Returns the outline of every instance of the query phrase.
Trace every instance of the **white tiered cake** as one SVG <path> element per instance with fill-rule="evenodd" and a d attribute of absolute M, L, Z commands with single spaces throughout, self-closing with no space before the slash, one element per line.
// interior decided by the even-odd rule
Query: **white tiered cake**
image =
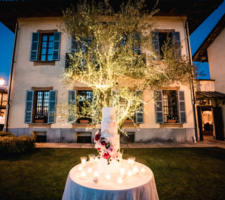
<path fill-rule="evenodd" d="M 96 148 L 99 148 L 101 156 L 99 160 L 98 161 L 98 171 L 101 173 L 108 173 L 112 174 L 115 173 L 119 173 L 120 170 L 121 160 L 119 157 L 119 153 L 120 145 L 119 135 L 117 129 L 116 115 L 115 108 L 113 107 L 104 107 L 102 113 L 103 119 L 101 123 L 101 137 L 100 141 L 96 141 Z"/>

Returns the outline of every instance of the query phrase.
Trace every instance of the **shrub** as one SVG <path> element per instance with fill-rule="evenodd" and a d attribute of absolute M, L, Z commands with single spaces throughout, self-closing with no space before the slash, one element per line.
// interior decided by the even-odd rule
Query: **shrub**
<path fill-rule="evenodd" d="M 17 137 L 9 132 L 0 131 L 0 137 L 4 137 L 6 136 L 13 137 Z"/>
<path fill-rule="evenodd" d="M 1 131 L 0 140 L 0 154 L 5 155 L 3 154 L 21 153 L 29 151 L 34 149 L 35 147 L 35 141 L 36 139 L 34 135 L 32 136 L 27 136 L 23 135 L 18 137 L 13 135 L 13 134 L 5 132 L 6 133 L 2 133 Z"/>

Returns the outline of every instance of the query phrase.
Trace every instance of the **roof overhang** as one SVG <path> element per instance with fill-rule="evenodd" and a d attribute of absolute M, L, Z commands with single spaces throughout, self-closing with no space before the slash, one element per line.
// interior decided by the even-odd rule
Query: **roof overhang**
<path fill-rule="evenodd" d="M 4 0 L 0 0 L 0 21 L 7 26 L 10 30 L 14 32 L 16 22 L 18 18 L 43 17 L 58 17 L 62 16 L 62 11 L 74 4 L 74 6 L 80 1 L 76 0 L 25 0 L 10 0 L 12 1 Z M 216 9 L 224 1 L 222 0 L 168 0 L 159 0 L 157 7 L 161 10 L 155 16 L 186 16 L 188 20 L 189 24 L 189 28 L 190 34 Z M 121 4 L 121 0 L 109 0 L 110 5 L 116 10 L 118 10 Z M 147 9 L 151 10 L 154 6 L 157 0 L 146 0 L 145 2 Z M 96 0 L 97 3 L 101 0 Z"/>
<path fill-rule="evenodd" d="M 197 97 L 196 97 L 197 99 L 206 98 L 215 98 L 220 99 L 218 98 L 222 99 L 225 99 L 225 94 L 223 93 L 222 93 L 215 91 L 214 92 L 210 91 L 197 91 L 196 93 Z"/>
<path fill-rule="evenodd" d="M 222 31 L 225 27 L 225 13 L 222 17 L 209 34 L 197 50 L 193 56 L 193 61 L 208 62 L 207 48 L 212 44 L 215 39 Z"/>

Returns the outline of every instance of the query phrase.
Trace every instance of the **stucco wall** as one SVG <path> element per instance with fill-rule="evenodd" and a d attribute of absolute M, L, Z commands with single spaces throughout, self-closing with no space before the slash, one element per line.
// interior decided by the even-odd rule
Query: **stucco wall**
<path fill-rule="evenodd" d="M 71 38 L 66 34 L 61 34 L 60 60 L 55 62 L 55 66 L 45 65 L 34 66 L 34 63 L 30 61 L 30 52 L 31 48 L 32 32 L 37 32 L 37 30 L 49 30 L 60 29 L 56 26 L 62 22 L 62 19 L 54 18 L 32 18 L 28 19 L 18 19 L 19 25 L 19 29 L 16 49 L 14 70 L 12 87 L 10 112 L 9 119 L 9 128 L 27 128 L 30 126 L 24 123 L 26 91 L 31 89 L 31 87 L 48 87 L 52 86 L 54 90 L 58 90 L 57 103 L 68 102 L 68 89 L 64 87 L 60 81 L 60 76 L 63 72 L 65 65 L 65 54 L 71 52 Z M 185 31 L 184 26 L 185 18 L 177 17 L 157 17 L 153 20 L 157 23 L 156 29 L 173 29 L 180 32 L 180 34 L 182 45 L 182 55 L 187 55 L 187 46 L 185 42 Z M 160 126 L 155 121 L 155 108 L 153 102 L 151 102 L 144 106 L 148 113 L 144 115 L 144 122 L 146 123 L 140 125 L 140 129 L 153 128 L 159 128 Z M 186 106 L 187 123 L 183 124 L 183 128 L 194 128 L 193 116 L 190 91 L 188 87 L 180 86 L 180 90 L 185 90 Z M 51 128 L 72 128 L 72 125 L 66 123 L 67 120 L 56 118 L 56 123 L 51 125 Z M 83 84 L 79 83 L 75 86 L 84 86 Z"/>
<path fill-rule="evenodd" d="M 222 32 L 216 37 L 212 44 L 208 47 L 207 51 L 208 55 L 208 59 L 210 71 L 210 77 L 216 81 L 214 83 L 215 87 L 215 91 L 222 92 L 220 93 L 225 93 L 225 27 Z M 222 108 L 224 125 L 224 138 L 225 136 L 225 107 L 223 104 Z"/>

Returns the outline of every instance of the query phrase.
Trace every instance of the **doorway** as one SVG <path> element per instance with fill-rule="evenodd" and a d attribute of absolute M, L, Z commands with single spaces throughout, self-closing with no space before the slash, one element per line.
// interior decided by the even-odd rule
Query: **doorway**
<path fill-rule="evenodd" d="M 222 108 L 220 107 L 201 106 L 199 106 L 197 107 L 198 115 L 198 122 L 200 134 L 200 139 L 201 141 L 206 140 L 214 140 L 212 139 L 220 140 L 224 140 L 224 136 L 223 127 L 224 127 L 223 122 Z"/>
<path fill-rule="evenodd" d="M 200 139 L 201 141 L 206 140 L 211 140 L 213 139 L 214 123 L 213 116 L 213 112 L 212 107 L 206 106 L 199 106 L 197 107 L 198 113 L 198 118 L 200 134 Z"/>

